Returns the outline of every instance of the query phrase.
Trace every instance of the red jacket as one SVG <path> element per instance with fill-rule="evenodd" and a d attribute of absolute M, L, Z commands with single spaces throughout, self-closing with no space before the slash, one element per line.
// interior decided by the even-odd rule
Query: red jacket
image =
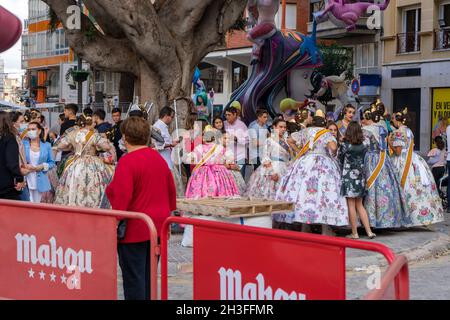
<path fill-rule="evenodd" d="M 145 213 L 153 220 L 159 235 L 164 222 L 170 215 L 171 211 L 176 210 L 176 190 L 172 174 L 165 160 L 155 151 L 149 148 L 145 148 L 125 155 L 120 160 L 118 164 L 111 184 L 107 187 L 106 192 L 108 198 L 114 210 L 118 210 Z M 127 221 L 127 226 L 125 238 L 121 243 L 133 243 L 142 242 L 150 240 L 148 228 L 145 223 L 139 220 L 132 219 Z"/>

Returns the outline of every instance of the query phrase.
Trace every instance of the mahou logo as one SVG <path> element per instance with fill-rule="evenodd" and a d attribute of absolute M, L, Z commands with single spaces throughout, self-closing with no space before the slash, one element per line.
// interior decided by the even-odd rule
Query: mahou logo
<path fill-rule="evenodd" d="M 17 233 L 15 237 L 17 245 L 17 262 L 30 264 L 34 266 L 39 265 L 43 267 L 50 267 L 65 271 L 69 274 L 73 274 L 68 277 L 63 273 L 61 277 L 61 283 L 65 284 L 70 290 L 75 289 L 81 289 L 81 273 L 86 273 L 90 274 L 93 272 L 92 265 L 92 252 L 83 250 L 82 249 L 77 251 L 71 248 L 64 249 L 62 246 L 57 247 L 57 239 L 53 236 L 45 243 L 38 245 L 36 236 L 32 235 Z M 48 275 L 51 282 L 56 282 L 56 274 L 53 272 Z M 40 280 L 45 280 L 46 273 L 42 270 L 38 274 Z M 34 278 L 34 271 L 32 266 L 28 272 L 30 278 Z"/>
<path fill-rule="evenodd" d="M 280 288 L 275 290 L 270 286 L 266 287 L 264 275 L 260 273 L 256 276 L 256 283 L 251 282 L 247 283 L 242 286 L 242 273 L 238 270 L 226 269 L 222 267 L 218 272 L 220 276 L 220 299 L 223 300 L 306 300 L 306 294 L 294 292 L 289 293 Z"/>

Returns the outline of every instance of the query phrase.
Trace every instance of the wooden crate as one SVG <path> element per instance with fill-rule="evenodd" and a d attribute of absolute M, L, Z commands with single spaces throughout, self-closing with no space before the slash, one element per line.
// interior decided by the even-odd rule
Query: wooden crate
<path fill-rule="evenodd" d="M 275 213 L 279 213 L 291 211 L 294 209 L 293 203 L 278 201 L 249 198 L 205 198 L 203 199 L 177 199 L 177 209 L 180 211 L 185 211 L 197 215 L 215 216 L 231 218 L 249 217 L 266 216 Z"/>

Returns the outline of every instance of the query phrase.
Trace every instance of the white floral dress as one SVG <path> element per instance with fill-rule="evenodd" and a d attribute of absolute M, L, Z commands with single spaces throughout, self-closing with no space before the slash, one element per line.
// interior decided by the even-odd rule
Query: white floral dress
<path fill-rule="evenodd" d="M 411 161 L 404 183 L 403 188 L 405 195 L 408 212 L 411 223 L 409 226 L 419 226 L 428 225 L 444 221 L 444 211 L 442 205 L 432 173 L 424 159 L 413 151 Z M 407 164 L 409 147 L 414 143 L 414 136 L 411 130 L 405 126 L 403 126 L 394 132 L 394 139 L 393 143 L 394 147 L 402 147 L 401 155 L 397 156 L 393 155 L 393 164 L 396 169 L 399 180 L 401 182 Z"/>
<path fill-rule="evenodd" d="M 76 129 L 63 136 L 58 144 L 58 148 L 65 149 L 72 146 L 75 154 L 69 158 L 58 185 L 55 196 L 55 204 L 93 208 L 100 208 L 105 192 L 106 187 L 110 182 L 112 178 L 114 167 L 105 165 L 103 161 L 97 154 L 112 147 L 109 141 L 96 132 L 89 136 L 89 130 L 85 129 Z"/>
<path fill-rule="evenodd" d="M 330 132 L 326 132 L 314 143 L 312 143 L 317 133 L 324 128 L 310 127 L 293 136 L 300 148 L 309 143 L 309 151 L 294 162 L 281 180 L 280 187 L 276 195 L 276 200 L 291 202 L 295 204 L 294 212 L 286 214 L 280 214 L 274 215 L 274 221 L 290 223 L 296 222 L 308 224 L 321 224 L 337 226 L 344 226 L 348 225 L 348 211 L 346 199 L 340 195 L 341 184 L 341 174 L 337 161 L 333 160 L 328 151 L 327 145 L 331 142 L 336 142 L 336 140 Z"/>
<path fill-rule="evenodd" d="M 281 179 L 288 169 L 289 162 L 291 157 L 288 144 L 284 140 L 280 140 L 273 136 L 272 136 L 266 140 L 265 145 L 262 151 L 262 159 L 261 164 L 258 168 L 252 175 L 249 181 L 247 189 L 247 196 L 256 198 L 269 199 L 275 199 Z M 275 174 L 278 174 L 279 180 L 275 181 L 270 178 Z"/>

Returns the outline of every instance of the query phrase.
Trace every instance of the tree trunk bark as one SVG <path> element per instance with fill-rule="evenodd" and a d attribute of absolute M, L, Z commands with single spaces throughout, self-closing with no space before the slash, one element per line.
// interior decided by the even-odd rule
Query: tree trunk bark
<path fill-rule="evenodd" d="M 176 105 L 178 128 L 185 128 L 186 118 L 188 114 L 188 103 L 191 91 L 191 82 L 182 81 L 182 78 L 192 77 L 192 72 L 186 71 L 187 75 L 181 72 L 174 67 L 168 67 L 163 75 L 155 73 L 146 63 L 141 62 L 140 69 L 140 75 L 135 84 L 135 90 L 136 94 L 139 98 L 140 103 L 144 104 L 147 102 L 154 104 L 149 113 L 149 122 L 154 123 L 159 117 L 159 111 L 164 107 L 170 107 L 175 110 L 175 100 L 178 100 Z M 170 128 L 171 130 L 175 130 L 176 126 L 176 121 L 174 120 Z M 167 88 L 163 83 L 173 82 L 173 86 Z M 194 70 L 194 63 L 192 63 L 191 69 Z"/>

